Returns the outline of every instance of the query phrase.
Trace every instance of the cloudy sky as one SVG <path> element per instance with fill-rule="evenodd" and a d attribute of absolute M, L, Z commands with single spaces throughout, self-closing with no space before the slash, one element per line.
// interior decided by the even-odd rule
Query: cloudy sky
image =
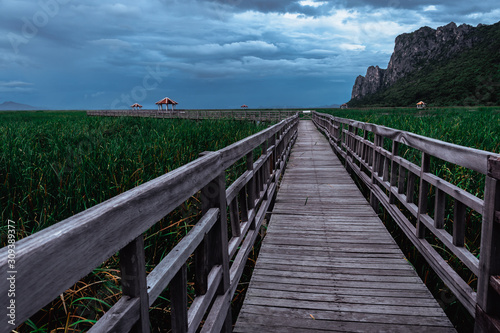
<path fill-rule="evenodd" d="M 395 37 L 401 33 L 414 31 L 422 26 L 438 27 L 453 21 L 458 24 L 491 24 L 500 20 L 497 0 L 449 0 L 437 2 L 432 0 L 301 0 L 124 0 L 120 1 L 92 0 L 78 2 L 74 0 L 0 0 L 0 102 L 13 101 L 43 108 L 74 109 L 124 108 L 135 102 L 154 109 L 156 101 L 167 96 L 179 102 L 179 108 L 238 108 L 242 103 L 254 107 L 310 107 L 340 104 L 349 100 L 352 86 L 357 75 L 364 75 L 368 66 L 376 64 L 385 69 L 393 50 Z"/>

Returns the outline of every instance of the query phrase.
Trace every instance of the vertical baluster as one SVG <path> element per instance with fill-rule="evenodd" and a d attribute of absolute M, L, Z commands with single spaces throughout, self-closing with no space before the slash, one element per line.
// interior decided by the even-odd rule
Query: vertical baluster
<path fill-rule="evenodd" d="M 500 222 L 498 218 L 500 214 L 500 159 L 492 157 L 490 157 L 488 163 L 488 173 L 485 184 L 484 209 L 481 231 L 481 248 L 479 267 L 475 328 L 475 332 L 487 333 L 492 325 L 492 317 L 498 321 L 500 316 L 500 296 L 490 283 L 491 277 L 500 275 L 500 244 Z"/>
<path fill-rule="evenodd" d="M 421 216 L 427 214 L 428 209 L 427 204 L 429 188 L 429 184 L 423 179 L 425 173 L 428 173 L 430 169 L 430 155 L 423 152 L 422 155 L 420 178 L 419 198 L 417 219 L 416 234 L 418 238 L 425 238 L 425 227 L 421 220 Z"/>
<path fill-rule="evenodd" d="M 446 206 L 446 196 L 445 192 L 439 189 L 436 189 L 435 205 L 434 222 L 434 226 L 439 229 L 442 229 L 444 226 L 445 208 Z"/>
<path fill-rule="evenodd" d="M 182 333 L 187 332 L 188 328 L 188 318 L 187 291 L 187 266 L 185 263 L 179 270 L 172 280 L 170 284 L 171 306 L 171 314 L 172 332 L 178 333 Z"/>
<path fill-rule="evenodd" d="M 390 184 L 391 188 L 397 186 L 398 182 L 398 165 L 395 160 L 395 157 L 398 156 L 399 152 L 399 144 L 398 142 L 394 140 L 392 144 L 392 150 L 391 167 Z M 396 201 L 396 197 L 392 192 L 392 188 L 389 196 L 389 200 L 390 204 L 394 204 Z"/>
<path fill-rule="evenodd" d="M 378 153 L 376 148 L 380 146 L 380 136 L 376 134 L 375 133 L 374 142 L 373 156 L 372 158 L 373 162 L 373 166 L 371 171 L 371 183 L 375 185 L 376 184 L 377 184 L 375 177 L 375 173 L 378 171 L 380 162 L 380 154 Z M 371 207 L 376 211 L 374 212 L 378 212 L 379 208 L 379 201 L 376 196 L 373 192 L 370 192 L 370 203 Z"/>
<path fill-rule="evenodd" d="M 264 158 L 264 162 L 261 168 L 262 174 L 262 190 L 266 189 L 263 195 L 265 201 L 268 199 L 268 189 L 267 187 L 270 175 L 269 172 L 269 160 L 267 157 L 267 152 L 269 145 L 269 144 L 268 140 L 265 140 L 262 145 L 262 157 Z"/>
<path fill-rule="evenodd" d="M 230 283 L 229 268 L 227 214 L 225 176 L 224 170 L 223 172 L 202 189 L 201 195 L 202 209 L 202 214 L 204 214 L 211 208 L 220 208 L 220 214 L 217 222 L 212 228 L 208 236 L 209 243 L 207 253 L 209 268 L 220 264 L 222 268 L 222 280 L 217 290 L 217 295 L 222 295 L 228 290 Z M 229 308 L 223 330 L 229 332 L 231 328 L 231 308 Z"/>
<path fill-rule="evenodd" d="M 127 296 L 140 299 L 140 316 L 138 321 L 134 326 L 132 331 L 142 333 L 149 332 L 149 303 L 147 289 L 146 269 L 144 243 L 143 236 L 141 235 L 130 243 L 119 252 L 120 261 L 122 292 L 123 296 Z"/>
<path fill-rule="evenodd" d="M 236 196 L 231 202 L 229 206 L 230 213 L 230 217 L 232 236 L 235 237 L 239 237 L 241 234 L 241 228 L 239 216 L 238 201 Z"/>
<path fill-rule="evenodd" d="M 403 194 L 404 192 L 404 187 L 406 176 L 406 169 L 401 165 L 399 165 L 398 185 L 398 194 Z"/>
<path fill-rule="evenodd" d="M 465 227 L 466 207 L 463 203 L 456 199 L 455 200 L 454 211 L 453 234 L 453 244 L 460 247 L 464 247 L 465 235 Z"/>
<path fill-rule="evenodd" d="M 407 184 L 406 201 L 409 203 L 414 203 L 414 195 L 415 187 L 416 175 L 412 172 L 408 170 L 408 180 Z"/>
<path fill-rule="evenodd" d="M 252 177 L 251 178 L 247 184 L 247 193 L 248 197 L 247 204 L 248 210 L 252 210 L 255 208 L 256 192 L 255 186 L 256 176 L 253 166 L 254 165 L 253 160 L 253 150 L 246 155 L 246 169 L 252 173 Z M 255 220 L 254 218 L 251 222 L 250 229 L 254 229 L 255 227 Z"/>

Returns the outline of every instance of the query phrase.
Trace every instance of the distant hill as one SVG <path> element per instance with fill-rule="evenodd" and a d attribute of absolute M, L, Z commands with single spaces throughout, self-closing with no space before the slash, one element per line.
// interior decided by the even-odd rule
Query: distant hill
<path fill-rule="evenodd" d="M 464 24 L 458 27 L 453 22 L 435 30 L 428 27 L 423 27 L 412 33 L 399 35 L 396 39 L 394 52 L 386 69 L 372 66 L 368 68 L 366 76 L 357 76 L 349 103 L 349 107 L 377 106 L 414 106 L 420 99 L 432 106 L 463 105 L 500 105 L 500 45 L 500 22 L 492 25 L 479 25 L 475 27 Z"/>
<path fill-rule="evenodd" d="M 38 110 L 38 108 L 28 105 L 14 102 L 10 101 L 7 101 L 1 104 L 0 105 L 0 110 L 5 111 L 9 110 L 10 111 L 29 110 Z"/>

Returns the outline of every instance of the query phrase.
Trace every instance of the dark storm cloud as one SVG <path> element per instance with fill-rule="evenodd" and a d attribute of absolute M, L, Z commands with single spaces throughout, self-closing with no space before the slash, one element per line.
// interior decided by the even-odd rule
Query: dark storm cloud
<path fill-rule="evenodd" d="M 366 72 L 369 65 L 386 66 L 393 49 L 395 37 L 401 33 L 413 31 L 425 25 L 435 28 L 450 22 L 474 24 L 497 22 L 500 14 L 495 1 L 472 2 L 457 1 L 349 0 L 300 0 L 210 0 L 123 0 L 119 2 L 90 0 L 81 3 L 71 0 L 3 0 L 0 27 L 0 90 L 2 99 L 16 100 L 42 106 L 57 107 L 99 108 L 127 104 L 129 99 L 154 108 L 154 101 L 168 95 L 183 102 L 182 107 L 226 107 L 241 105 L 249 95 L 261 104 L 277 105 L 286 100 L 296 105 L 323 105 L 347 101 L 355 77 Z"/>

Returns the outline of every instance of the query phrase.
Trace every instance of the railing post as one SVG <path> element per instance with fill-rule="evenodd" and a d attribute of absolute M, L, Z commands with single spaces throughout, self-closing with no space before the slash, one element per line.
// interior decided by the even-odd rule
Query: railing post
<path fill-rule="evenodd" d="M 145 255 L 143 235 L 141 235 L 119 251 L 121 276 L 122 294 L 131 298 L 140 298 L 140 314 L 138 322 L 133 327 L 131 331 L 139 333 L 145 333 L 150 331 L 149 320 L 149 303 L 147 289 L 147 285 Z"/>
<path fill-rule="evenodd" d="M 170 284 L 171 304 L 171 320 L 172 332 L 178 333 L 182 333 L 187 332 L 188 328 L 187 299 L 187 266 L 188 265 L 184 264 L 177 273 L 172 280 Z"/>
<path fill-rule="evenodd" d="M 496 158 L 490 157 L 488 164 L 488 173 L 486 177 L 484 200 L 484 210 L 482 223 L 480 255 L 477 296 L 476 313 L 475 332 L 500 332 L 500 300 L 498 284 L 500 272 L 500 164 L 500 159 Z"/>
<path fill-rule="evenodd" d="M 429 172 L 430 168 L 430 155 L 426 153 L 422 153 L 421 169 L 420 174 L 420 181 L 419 196 L 418 209 L 416 230 L 416 234 L 418 238 L 425 238 L 425 225 L 421 221 L 421 215 L 427 214 L 427 202 L 428 198 L 427 196 L 429 189 L 429 185 L 424 179 L 424 174 Z"/>
<path fill-rule="evenodd" d="M 269 159 L 267 159 L 267 152 L 269 145 L 269 144 L 268 140 L 265 140 L 262 145 L 262 157 L 266 157 L 262 166 L 261 167 L 261 190 L 265 191 L 263 195 L 264 200 L 268 200 L 268 188 L 267 188 L 269 177 Z"/>
<path fill-rule="evenodd" d="M 390 183 L 391 188 L 393 187 L 397 187 L 398 183 L 398 166 L 395 160 L 395 158 L 399 153 L 399 143 L 393 139 L 392 146 L 391 166 Z M 396 202 L 396 196 L 392 193 L 392 189 L 389 194 L 389 203 L 391 204 L 395 204 Z"/>
<path fill-rule="evenodd" d="M 371 168 L 371 182 L 373 186 L 378 186 L 377 183 L 376 176 L 375 178 L 375 173 L 379 171 L 380 159 L 380 155 L 377 151 L 377 147 L 381 147 L 381 139 L 383 143 L 383 139 L 380 135 L 376 134 L 374 136 L 374 144 L 372 161 L 373 161 Z M 371 191 L 370 194 L 370 204 L 373 209 L 377 214 L 379 211 L 379 201 L 373 191 Z"/>
<path fill-rule="evenodd" d="M 252 176 L 248 183 L 247 184 L 247 196 L 248 194 L 247 202 L 248 210 L 251 210 L 255 208 L 256 193 L 255 184 L 256 177 L 254 168 L 253 167 L 254 162 L 253 161 L 253 150 L 246 155 L 246 165 L 247 171 L 251 171 L 252 172 Z M 251 221 L 250 229 L 255 229 L 255 219 L 253 219 L 252 223 Z"/>
<path fill-rule="evenodd" d="M 213 227 L 208 237 L 209 243 L 207 257 L 210 268 L 216 265 L 221 265 L 222 269 L 222 279 L 217 291 L 217 295 L 224 295 L 229 288 L 230 284 L 228 248 L 227 221 L 227 212 L 225 180 L 225 173 L 223 170 L 219 175 L 201 190 L 202 214 L 204 214 L 211 208 L 220 208 L 220 213 L 219 220 Z M 226 320 L 224 326 L 223 331 L 230 332 L 232 325 L 231 308 L 229 307 L 227 313 L 222 315 L 226 316 Z"/>
<path fill-rule="evenodd" d="M 352 170 L 350 164 L 350 163 L 354 163 L 354 160 L 352 152 L 352 137 L 351 137 L 353 130 L 353 126 L 349 124 L 345 139 L 346 153 L 346 162 L 345 167 L 348 174 L 352 176 Z"/>

